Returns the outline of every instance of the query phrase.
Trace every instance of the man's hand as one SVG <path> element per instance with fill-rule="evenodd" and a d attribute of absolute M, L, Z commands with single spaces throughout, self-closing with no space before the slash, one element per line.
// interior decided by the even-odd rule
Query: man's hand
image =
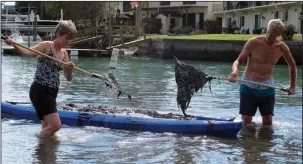
<path fill-rule="evenodd" d="M 291 87 L 287 90 L 289 90 L 289 95 L 293 95 L 297 92 L 296 91 L 295 87 Z"/>
<path fill-rule="evenodd" d="M 231 82 L 236 82 L 236 81 L 238 74 L 234 72 L 233 72 L 229 75 L 228 80 Z"/>

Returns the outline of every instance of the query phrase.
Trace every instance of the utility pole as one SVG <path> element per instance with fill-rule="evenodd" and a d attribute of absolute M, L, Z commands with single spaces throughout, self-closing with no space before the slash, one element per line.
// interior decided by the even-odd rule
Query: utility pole
<path fill-rule="evenodd" d="M 300 29 L 301 27 L 300 33 L 301 31 L 301 37 L 302 41 L 301 39 L 302 43 L 301 47 L 302 49 L 302 53 L 303 51 L 303 1 L 301 1 L 301 10 L 300 15 L 301 21 L 300 19 L 301 24 L 300 27 L 301 25 Z M 303 56 L 302 58 L 302 63 L 303 61 Z"/>
<path fill-rule="evenodd" d="M 61 15 L 60 20 L 63 20 L 63 9 L 61 9 Z"/>
<path fill-rule="evenodd" d="M 110 1 L 108 1 L 109 7 L 109 14 L 108 12 L 109 16 L 108 15 L 109 19 L 109 50 L 111 50 L 111 45 L 112 41 L 110 40 L 112 40 L 111 35 L 112 26 L 111 25 L 111 8 Z"/>
<path fill-rule="evenodd" d="M 30 47 L 30 4 L 28 1 L 28 47 Z"/>
<path fill-rule="evenodd" d="M 33 41 L 36 41 L 37 31 L 37 15 L 34 15 L 34 22 L 33 35 Z"/>
<path fill-rule="evenodd" d="M 302 38 L 302 45 L 303 43 L 303 1 L 301 1 L 301 6 L 300 19 L 301 25 L 300 26 L 301 30 L 300 30 Z M 303 49 L 303 46 L 302 47 Z"/>
<path fill-rule="evenodd" d="M 136 12 L 135 17 L 135 28 L 136 26 L 135 31 L 135 36 L 138 37 L 139 37 L 140 33 L 142 18 L 142 10 L 141 1 L 138 1 L 137 4 L 138 4 L 136 8 L 135 9 L 135 14 Z"/>

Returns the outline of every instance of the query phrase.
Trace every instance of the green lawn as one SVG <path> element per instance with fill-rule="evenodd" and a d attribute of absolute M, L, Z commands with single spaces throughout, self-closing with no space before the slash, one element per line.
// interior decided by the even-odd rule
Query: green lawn
<path fill-rule="evenodd" d="M 157 38 L 164 39 L 193 39 L 216 40 L 247 40 L 251 38 L 256 36 L 260 36 L 261 35 L 247 34 L 200 34 L 202 35 L 197 35 L 181 36 L 177 36 L 159 35 L 148 35 L 145 37 L 155 39 Z M 293 36 L 293 40 L 299 41 L 297 40 L 302 40 L 302 38 L 301 34 L 296 34 Z"/>

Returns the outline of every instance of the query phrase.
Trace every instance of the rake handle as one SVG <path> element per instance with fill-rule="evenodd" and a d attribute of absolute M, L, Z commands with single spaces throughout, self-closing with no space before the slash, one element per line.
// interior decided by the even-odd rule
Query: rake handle
<path fill-rule="evenodd" d="M 289 90 L 284 88 L 273 86 L 257 82 L 245 80 L 236 79 L 237 82 L 244 82 L 254 84 L 263 86 L 271 88 L 280 90 L 286 92 L 288 92 L 289 94 Z M 228 78 L 224 77 L 214 77 L 217 79 L 230 80 Z"/>
<path fill-rule="evenodd" d="M 59 63 L 64 64 L 64 65 L 67 64 L 66 62 L 59 60 L 53 57 L 47 55 L 38 51 L 22 45 L 18 43 L 14 42 L 14 45 L 21 47 L 28 50 L 36 53 L 40 55 L 55 61 Z M 82 69 L 79 69 L 81 68 L 75 66 L 74 69 L 76 69 L 87 74 L 91 76 L 93 76 L 93 74 L 89 72 Z M 5 40 L 7 38 L 3 36 L 0 36 L 2 37 L 0 38 Z"/>

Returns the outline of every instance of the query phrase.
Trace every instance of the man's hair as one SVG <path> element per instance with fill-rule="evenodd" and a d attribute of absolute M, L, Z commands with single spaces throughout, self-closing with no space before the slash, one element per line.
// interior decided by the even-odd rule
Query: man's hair
<path fill-rule="evenodd" d="M 285 26 L 283 22 L 279 19 L 272 19 L 268 22 L 267 29 L 268 31 L 270 27 L 271 27 L 277 30 L 281 33 L 283 32 Z"/>
<path fill-rule="evenodd" d="M 55 35 L 57 35 L 57 33 L 61 36 L 65 34 L 68 34 L 69 36 L 69 37 L 73 38 L 75 37 L 77 32 L 75 24 L 70 20 L 66 21 L 60 21 L 57 25 L 55 29 Z"/>

